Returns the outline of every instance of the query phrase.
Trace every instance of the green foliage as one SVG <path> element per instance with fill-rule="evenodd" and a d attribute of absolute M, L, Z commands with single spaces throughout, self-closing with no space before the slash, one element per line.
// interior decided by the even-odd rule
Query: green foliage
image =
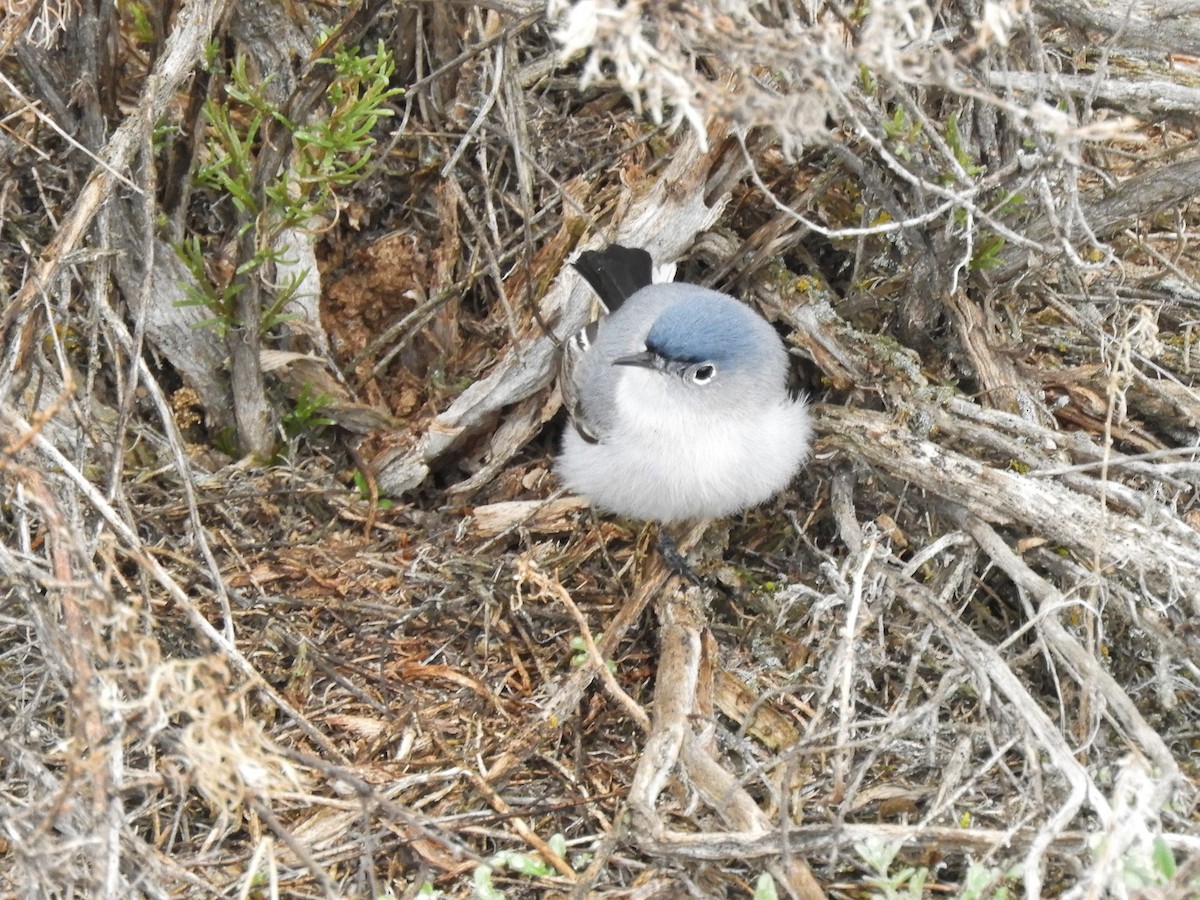
<path fill-rule="evenodd" d="M 321 410 L 332 402 L 332 398 L 325 394 L 313 392 L 310 384 L 304 384 L 293 408 L 281 418 L 281 426 L 287 438 L 292 439 L 314 433 L 326 426 L 335 424 L 333 419 L 321 414 Z"/>
<path fill-rule="evenodd" d="M 388 86 L 395 67 L 391 56 L 381 43 L 374 54 L 366 55 L 342 47 L 322 63 L 333 66 L 336 73 L 325 93 L 325 104 L 318 116 L 306 123 L 293 122 L 267 94 L 269 79 L 257 80 L 247 71 L 247 59 L 241 55 L 230 64 L 224 98 L 209 98 L 204 107 L 208 128 L 194 182 L 229 199 L 239 214 L 238 238 L 255 228 L 255 251 L 250 259 L 241 261 L 235 276 L 225 285 L 212 284 L 203 262 L 203 249 L 198 236 L 185 237 L 175 248 L 196 283 L 187 287 L 181 305 L 202 305 L 212 316 L 201 324 L 224 333 L 237 326 L 236 302 L 244 277 L 253 277 L 266 266 L 286 262 L 276 244 L 286 230 L 304 226 L 335 203 L 335 191 L 359 179 L 373 152 L 371 132 L 380 119 L 393 114 L 384 104 L 401 91 Z M 274 297 L 259 313 L 259 332 L 265 334 L 293 317 L 285 312 L 307 274 L 303 271 L 275 289 Z M 292 165 L 282 165 L 264 144 L 261 135 L 271 125 L 290 140 Z M 217 66 L 217 46 L 206 47 L 206 60 L 210 68 Z M 278 167 L 278 172 L 260 172 L 263 165 Z"/>
<path fill-rule="evenodd" d="M 1126 889 L 1133 892 L 1139 892 L 1150 888 L 1163 886 L 1171 882 L 1177 872 L 1177 863 L 1171 850 L 1161 835 L 1157 835 L 1149 846 L 1143 844 L 1131 846 L 1124 855 L 1121 877 Z M 1200 896 L 1200 879 L 1194 879 L 1189 887 L 1197 890 L 1189 896 Z"/>
<path fill-rule="evenodd" d="M 212 282 L 206 269 L 202 245 L 198 237 L 191 235 L 172 245 L 174 250 L 192 277 L 192 281 L 182 283 L 185 299 L 177 302 L 181 306 L 199 306 L 208 310 L 212 315 L 198 323 L 199 327 L 212 327 L 223 337 L 233 321 L 236 297 L 242 286 L 232 282 L 219 287 Z"/>
<path fill-rule="evenodd" d="M 513 851 L 504 851 L 495 855 L 488 862 L 478 865 L 472 875 L 472 886 L 476 900 L 506 900 L 506 894 L 492 884 L 492 878 L 496 869 L 502 867 L 521 875 L 534 878 L 544 878 L 556 876 L 556 870 L 536 855 Z M 551 850 L 560 857 L 565 857 L 567 852 L 566 838 L 557 832 L 547 842 Z M 573 865 L 582 866 L 587 864 L 584 858 L 573 861 Z"/>
<path fill-rule="evenodd" d="M 982 271 L 998 267 L 1001 263 L 1000 254 L 1006 245 L 1006 240 L 1003 236 L 992 233 L 982 233 L 976 245 L 975 252 L 969 264 L 970 269 L 977 271 Z"/>
<path fill-rule="evenodd" d="M 570 646 L 573 653 L 571 660 L 571 666 L 577 668 L 585 664 L 589 658 L 586 643 L 582 637 L 577 635 L 570 640 Z M 617 668 L 616 664 L 611 660 L 605 660 L 605 666 L 610 673 L 615 673 Z M 603 637 L 603 631 L 595 636 L 594 640 L 598 643 Z"/>
<path fill-rule="evenodd" d="M 962 889 L 957 900 L 1007 900 L 1012 894 L 1004 882 L 1013 881 L 1020 876 L 1020 867 L 1014 867 L 1005 873 L 972 860 L 964 877 Z"/>
<path fill-rule="evenodd" d="M 384 102 L 403 92 L 387 87 L 395 68 L 391 56 L 380 41 L 376 54 L 366 57 L 339 47 L 331 60 L 323 60 L 335 68 L 338 74 L 326 92 L 326 99 L 333 111 L 329 117 L 295 129 L 293 135 L 301 161 L 298 177 L 303 187 L 310 187 L 325 201 L 330 200 L 329 187 L 348 185 L 357 180 L 370 158 L 374 141 L 370 134 L 381 117 L 392 116 L 392 111 L 384 107 Z"/>
<path fill-rule="evenodd" d="M 502 855 L 498 861 L 503 863 L 512 871 L 522 875 L 536 878 L 549 877 L 553 875 L 555 871 L 552 867 L 536 856 L 517 852 L 510 852 Z"/>
<path fill-rule="evenodd" d="M 152 131 L 152 145 L 153 151 L 156 156 L 164 152 L 182 133 L 181 127 L 177 124 L 161 120 Z"/>
<path fill-rule="evenodd" d="M 355 486 L 363 500 L 369 500 L 371 495 L 370 487 L 366 476 L 360 469 L 354 469 L 352 476 Z M 392 500 L 384 497 L 379 497 L 377 503 L 377 507 L 382 510 L 390 509 L 394 504 Z"/>
<path fill-rule="evenodd" d="M 883 127 L 885 135 L 892 144 L 893 151 L 898 157 L 909 161 L 912 157 L 912 150 L 921 134 L 921 125 L 912 121 L 906 111 L 897 105 L 890 120 L 884 120 Z"/>
<path fill-rule="evenodd" d="M 892 866 L 903 842 L 891 842 L 880 839 L 868 839 L 855 845 L 855 850 L 873 874 L 863 882 L 874 889 L 873 900 L 920 900 L 924 896 L 928 873 L 928 868 L 905 866 L 892 873 Z M 971 861 L 957 900 L 1007 900 L 1011 895 L 1006 883 L 1019 877 L 1019 867 L 1004 871 Z"/>
<path fill-rule="evenodd" d="M 1162 836 L 1158 835 L 1154 839 L 1151 858 L 1154 870 L 1164 881 L 1170 881 L 1176 875 L 1177 867 L 1173 853 Z"/>
<path fill-rule="evenodd" d="M 869 95 L 873 95 L 878 87 L 877 82 L 865 63 L 860 63 L 859 68 L 859 75 L 860 83 L 864 92 Z"/>
<path fill-rule="evenodd" d="M 197 184 L 229 196 L 243 218 L 242 231 L 253 226 L 253 217 L 259 210 L 254 194 L 254 175 L 258 140 L 267 111 L 263 92 L 267 82 L 251 87 L 244 57 L 239 57 L 232 66 L 226 92 L 233 99 L 251 108 L 253 115 L 245 116 L 246 110 L 228 101 L 218 102 L 211 98 L 206 101 L 204 109 L 210 130 L 205 140 L 204 160 L 193 177 Z"/>
<path fill-rule="evenodd" d="M 213 441 L 214 447 L 219 451 L 232 458 L 237 458 L 240 454 L 237 438 L 237 433 L 235 428 L 229 426 L 221 430 L 216 436 Z"/>
<path fill-rule="evenodd" d="M 928 871 L 925 867 L 917 868 L 909 866 L 892 873 L 890 869 L 895 858 L 902 846 L 902 842 L 889 842 L 878 839 L 869 839 L 855 845 L 855 850 L 874 875 L 864 879 L 864 883 L 877 890 L 872 896 L 878 900 L 921 900 Z"/>
<path fill-rule="evenodd" d="M 120 5 L 123 12 L 128 15 L 132 23 L 131 35 L 137 43 L 150 44 L 155 40 L 154 28 L 150 23 L 145 4 L 135 1 Z"/>
<path fill-rule="evenodd" d="M 763 872 L 755 882 L 755 890 L 753 896 L 753 900 L 778 900 L 778 895 L 776 886 L 773 878 L 769 873 Z"/>
<path fill-rule="evenodd" d="M 472 875 L 472 882 L 473 892 L 476 900 L 505 900 L 505 894 L 493 886 L 492 882 L 493 866 L 486 864 L 478 865 Z"/>
<path fill-rule="evenodd" d="M 947 121 L 946 130 L 946 139 L 956 160 L 968 176 L 976 176 L 985 173 L 985 167 L 977 164 L 966 149 L 958 126 L 956 114 L 952 114 Z"/>
<path fill-rule="evenodd" d="M 1010 192 L 999 205 L 997 211 L 1003 215 L 1014 216 L 1019 213 L 1025 204 L 1025 196 L 1019 192 Z"/>

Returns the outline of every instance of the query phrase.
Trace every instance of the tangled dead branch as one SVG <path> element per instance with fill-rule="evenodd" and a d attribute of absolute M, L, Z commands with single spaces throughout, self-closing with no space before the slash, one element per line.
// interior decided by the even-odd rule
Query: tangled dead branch
<path fill-rule="evenodd" d="M 0 25 L 2 127 L 0 375 L 0 890 L 18 896 L 418 896 L 760 896 L 857 896 L 930 887 L 956 896 L 1195 897 L 1200 860 L 1195 723 L 1200 705 L 1200 405 L 1193 345 L 1199 319 L 1193 14 L 1160 4 L 1161 23 L 1123 5 L 659 3 L 360 4 L 345 14 L 322 4 L 17 4 Z M 549 470 L 560 404 L 552 385 L 558 343 L 594 313 L 567 260 L 574 251 L 613 240 L 648 248 L 659 263 L 755 302 L 787 334 L 816 405 L 819 452 L 793 488 L 770 506 L 689 535 L 706 587 L 682 587 L 652 553 L 649 530 L 596 516 L 558 491 Z M 297 163 L 287 141 L 339 103 L 326 67 L 347 38 L 392 52 L 390 117 L 375 122 L 376 150 L 325 211 L 275 237 L 276 274 L 249 275 L 258 244 L 243 208 L 193 176 L 210 158 L 213 102 L 235 130 L 266 109 L 279 114 L 250 154 L 260 188 Z M 237 348 L 182 301 L 203 277 L 235 289 L 242 319 L 298 284 L 290 316 L 223 325 L 256 338 Z M 262 98 L 233 104 L 239 70 L 262 82 Z M 272 458 L 233 460 L 239 437 Z M 236 410 L 261 412 L 249 441 Z"/>

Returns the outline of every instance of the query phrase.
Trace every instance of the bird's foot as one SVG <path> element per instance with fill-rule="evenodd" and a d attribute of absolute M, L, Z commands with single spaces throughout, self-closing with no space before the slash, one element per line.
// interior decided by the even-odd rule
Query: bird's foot
<path fill-rule="evenodd" d="M 657 539 L 657 548 L 667 567 L 675 574 L 701 587 L 711 587 L 710 580 L 696 572 L 682 552 L 681 553 L 674 538 L 665 528 L 660 528 Z"/>

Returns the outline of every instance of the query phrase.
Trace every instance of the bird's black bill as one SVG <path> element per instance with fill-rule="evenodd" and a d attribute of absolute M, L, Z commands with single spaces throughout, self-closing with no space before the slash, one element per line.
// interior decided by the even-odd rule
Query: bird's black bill
<path fill-rule="evenodd" d="M 642 351 L 642 352 L 618 358 L 613 361 L 613 365 L 629 366 L 655 369 L 661 367 L 660 357 L 649 351 Z"/>

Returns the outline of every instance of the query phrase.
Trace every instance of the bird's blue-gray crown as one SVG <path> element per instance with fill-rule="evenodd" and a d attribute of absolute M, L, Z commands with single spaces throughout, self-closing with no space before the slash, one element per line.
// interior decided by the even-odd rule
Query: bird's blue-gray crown
<path fill-rule="evenodd" d="M 763 321 L 749 308 L 727 297 L 704 291 L 675 303 L 662 312 L 651 328 L 645 341 L 646 349 L 662 358 L 682 363 L 712 362 L 734 367 L 750 362 L 763 350 Z"/>

